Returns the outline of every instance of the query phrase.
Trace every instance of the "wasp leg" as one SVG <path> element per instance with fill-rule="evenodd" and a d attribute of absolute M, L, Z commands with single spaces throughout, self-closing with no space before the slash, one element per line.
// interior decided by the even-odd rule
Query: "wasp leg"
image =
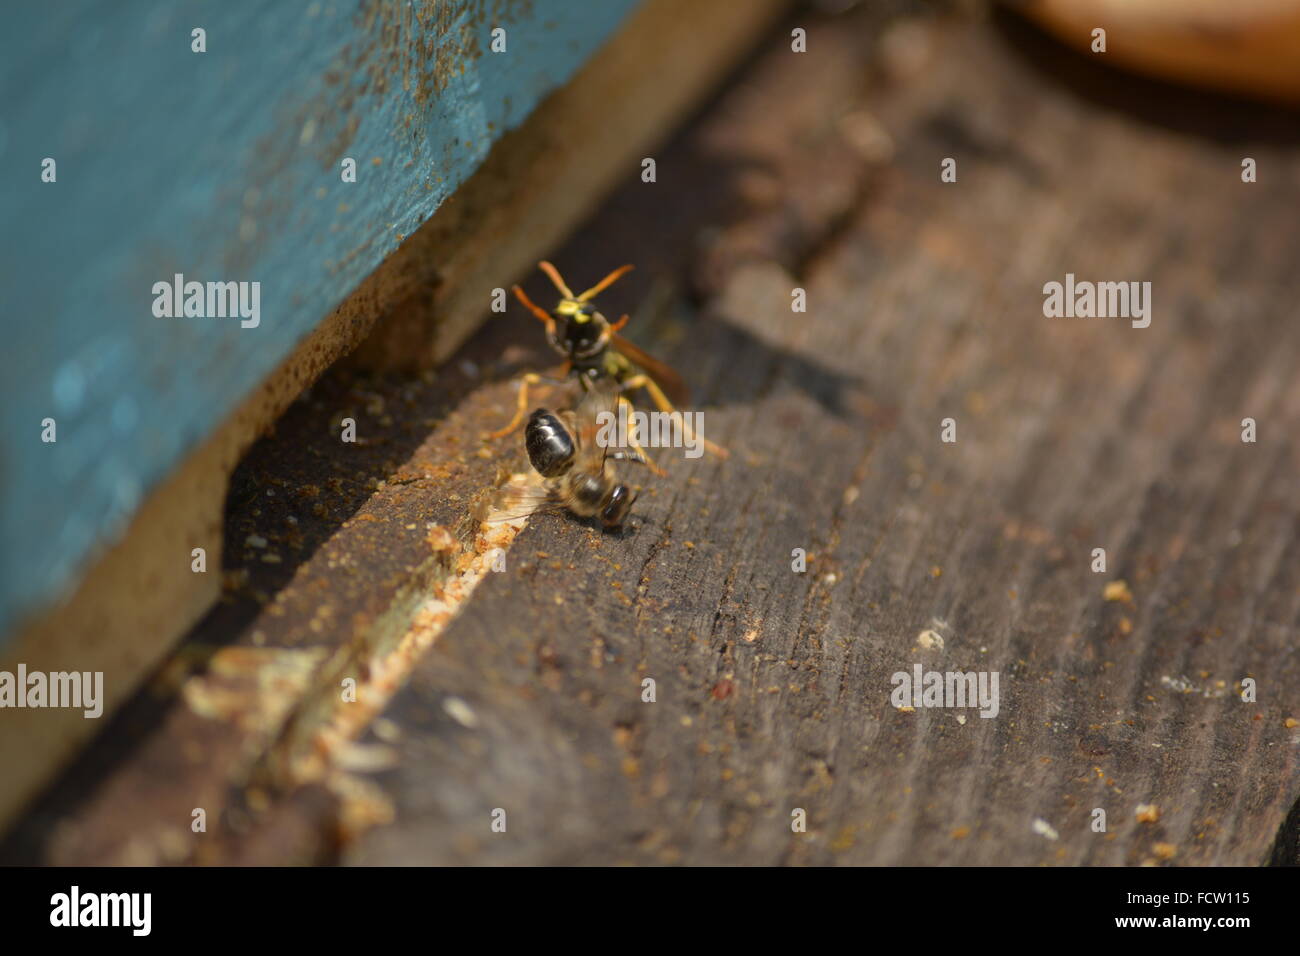
<path fill-rule="evenodd" d="M 543 376 L 536 373 L 526 373 L 521 379 L 518 394 L 516 411 L 510 422 L 503 428 L 495 431 L 483 433 L 482 437 L 488 440 L 496 440 L 513 432 L 522 424 L 528 403 L 528 389 L 530 385 L 535 387 L 545 385 L 562 385 L 566 382 L 562 379 L 555 379 Z"/>
<path fill-rule="evenodd" d="M 542 382 L 540 376 L 534 373 L 528 373 L 522 377 L 518 393 L 516 413 L 511 420 L 504 428 L 484 433 L 483 438 L 490 440 L 495 440 L 510 434 L 522 424 L 527 405 L 528 388 L 530 384 L 539 386 Z"/>
<path fill-rule="evenodd" d="M 653 402 L 661 412 L 671 414 L 677 411 L 671 402 L 658 385 L 650 376 L 642 374 L 627 378 L 622 384 L 624 391 L 629 392 L 639 388 L 645 388 L 650 395 Z M 730 454 L 728 450 L 706 439 L 701 438 L 704 448 L 717 457 L 726 460 Z M 682 416 L 682 425 L 684 433 L 691 438 L 696 437 L 685 416 Z"/>
<path fill-rule="evenodd" d="M 608 458 L 616 460 L 625 460 L 649 466 L 650 462 L 642 453 L 634 452 L 620 452 L 609 455 Z"/>
<path fill-rule="evenodd" d="M 656 475 L 664 478 L 666 474 L 648 455 L 645 451 L 635 440 L 631 433 L 627 437 L 628 443 L 632 449 L 632 453 L 621 453 L 613 457 L 625 458 L 644 464 Z M 629 400 L 624 396 L 620 394 L 619 403 L 628 407 L 628 420 L 631 421 L 634 408 Z"/>

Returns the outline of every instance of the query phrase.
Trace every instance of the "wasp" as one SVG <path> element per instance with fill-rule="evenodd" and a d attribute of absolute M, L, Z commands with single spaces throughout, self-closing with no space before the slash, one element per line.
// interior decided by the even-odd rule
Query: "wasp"
<path fill-rule="evenodd" d="M 596 308 L 593 299 L 633 268 L 630 264 L 621 266 L 608 274 L 594 286 L 577 295 L 572 292 L 556 268 L 549 261 L 541 261 L 538 266 L 561 294 L 561 299 L 551 313 L 532 302 L 519 285 L 512 286 L 513 295 L 544 325 L 549 345 L 565 359 L 561 375 L 576 375 L 585 388 L 603 378 L 617 383 L 620 401 L 626 401 L 625 394 L 644 388 L 658 409 L 668 414 L 675 411 L 674 400 L 681 404 L 689 403 L 689 392 L 677 373 L 618 334 L 630 319 L 626 313 L 612 323 Z M 529 372 L 521 381 L 515 414 L 509 425 L 487 436 L 493 439 L 503 437 L 519 427 L 527 407 L 528 388 L 545 382 L 542 376 Z M 704 447 L 719 457 L 726 458 L 729 452 L 705 439 Z M 657 474 L 664 473 L 638 449 L 646 464 Z"/>
<path fill-rule="evenodd" d="M 582 518 L 598 517 L 604 527 L 614 531 L 622 527 L 638 494 L 619 479 L 612 462 L 620 459 L 649 464 L 642 454 L 635 450 L 613 452 L 598 440 L 603 412 L 613 416 L 619 397 L 618 385 L 611 380 L 595 380 L 573 410 L 556 414 L 543 407 L 533 411 L 525 431 L 525 445 L 535 475 L 527 479 L 510 481 L 497 495 L 496 510 L 489 521 L 505 521 L 550 509 L 565 509 Z"/>

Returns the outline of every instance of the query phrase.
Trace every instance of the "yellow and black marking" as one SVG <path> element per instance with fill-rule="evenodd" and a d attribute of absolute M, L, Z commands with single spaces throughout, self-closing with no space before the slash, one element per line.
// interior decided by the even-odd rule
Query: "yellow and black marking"
<path fill-rule="evenodd" d="M 533 303 L 519 285 L 512 286 L 514 295 L 544 325 L 550 346 L 565 358 L 562 375 L 577 377 L 585 391 L 595 379 L 608 379 L 618 383 L 621 396 L 644 388 L 657 409 L 668 414 L 676 411 L 674 403 L 687 404 L 690 394 L 677 373 L 618 334 L 630 319 L 626 314 L 613 324 L 596 308 L 592 300 L 634 267 L 629 264 L 613 270 L 595 285 L 578 295 L 574 294 L 552 263 L 543 260 L 539 266 L 560 293 L 561 299 L 550 313 Z M 504 428 L 489 434 L 490 438 L 499 438 L 516 430 L 524 420 L 529 386 L 542 385 L 543 377 L 529 372 L 521 381 L 515 416 Z M 719 458 L 728 458 L 727 450 L 705 439 L 703 447 Z M 646 462 L 658 475 L 663 472 L 647 457 Z"/>

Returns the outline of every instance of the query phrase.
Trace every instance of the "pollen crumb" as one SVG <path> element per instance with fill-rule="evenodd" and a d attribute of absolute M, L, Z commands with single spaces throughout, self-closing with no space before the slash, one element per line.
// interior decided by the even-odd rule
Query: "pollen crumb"
<path fill-rule="evenodd" d="M 1109 582 L 1105 585 L 1103 596 L 1106 601 L 1119 602 L 1133 604 L 1133 596 L 1125 580 L 1121 579 Z"/>
<path fill-rule="evenodd" d="M 920 632 L 917 637 L 917 642 L 919 646 L 925 649 L 934 649 L 943 650 L 945 645 L 943 637 L 936 631 L 932 629 L 927 629 Z"/>
<path fill-rule="evenodd" d="M 438 552 L 452 551 L 455 547 L 455 539 L 447 528 L 441 525 L 435 524 L 428 528 L 426 540 L 433 551 Z"/>

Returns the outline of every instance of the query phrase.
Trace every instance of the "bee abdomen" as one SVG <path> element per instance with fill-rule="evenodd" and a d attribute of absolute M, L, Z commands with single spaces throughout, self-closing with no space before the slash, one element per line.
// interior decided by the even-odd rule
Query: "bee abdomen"
<path fill-rule="evenodd" d="M 574 446 L 572 438 L 561 422 L 546 409 L 537 409 L 532 414 L 526 428 L 526 449 L 533 468 L 544 477 L 555 477 L 564 473 L 569 469 L 574 455 Z"/>

